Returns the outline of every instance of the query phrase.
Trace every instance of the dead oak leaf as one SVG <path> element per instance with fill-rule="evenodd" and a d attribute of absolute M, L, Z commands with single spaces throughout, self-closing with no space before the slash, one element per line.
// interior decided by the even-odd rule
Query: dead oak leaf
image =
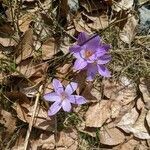
<path fill-rule="evenodd" d="M 101 128 L 99 132 L 100 139 L 100 143 L 107 145 L 112 145 L 110 146 L 114 145 L 117 145 L 125 141 L 125 136 L 120 130 L 115 127 L 112 127 L 112 123 L 111 126 L 109 123 L 108 125 Z"/>
<path fill-rule="evenodd" d="M 119 114 L 119 112 L 121 108 L 122 107 L 118 105 L 120 104 L 115 101 L 109 100 L 110 101 L 104 100 L 99 101 L 101 102 L 91 105 L 85 115 L 86 121 L 85 119 L 86 123 L 86 126 L 91 127 L 101 127 L 105 122 L 110 121 L 111 118 L 114 118 L 118 116 Z"/>
<path fill-rule="evenodd" d="M 119 0 L 118 2 L 114 1 L 113 0 L 113 4 L 112 9 L 118 12 L 122 10 L 126 10 L 131 9 L 134 1 L 132 0 Z"/>
<path fill-rule="evenodd" d="M 0 112 L 0 124 L 3 124 L 6 129 L 6 130 L 9 134 L 13 133 L 16 128 L 16 118 L 12 116 L 13 115 L 9 112 L 2 109 Z"/>
<path fill-rule="evenodd" d="M 120 31 L 119 35 L 121 40 L 126 43 L 129 44 L 132 42 L 135 36 L 136 32 L 136 28 L 138 24 L 138 20 L 134 17 L 136 16 L 131 16 L 129 13 L 127 23 L 125 25 L 122 31 Z"/>
<path fill-rule="evenodd" d="M 36 110 L 36 113 L 35 114 L 33 126 L 36 128 L 48 131 L 52 131 L 54 127 L 54 118 L 49 118 L 46 110 L 39 106 L 38 106 Z M 35 107 L 29 103 L 30 102 L 25 101 L 21 103 L 17 102 L 13 107 L 16 111 L 17 115 L 18 118 L 24 122 L 30 123 L 28 122 L 30 122 L 33 111 L 33 107 Z"/>
<path fill-rule="evenodd" d="M 57 145 L 57 149 L 60 150 L 65 149 L 63 150 L 67 149 L 72 150 L 77 150 L 78 145 L 77 138 L 77 133 L 74 129 L 73 131 L 66 131 L 68 132 L 63 131 L 59 132 L 58 136 L 56 137 Z"/>
<path fill-rule="evenodd" d="M 137 95 L 136 90 L 136 85 L 130 81 L 130 80 L 125 77 L 123 77 L 119 80 L 121 81 L 113 81 L 113 82 L 109 80 L 103 80 L 104 90 L 104 95 L 108 98 L 112 99 L 116 101 L 121 102 L 122 105 L 126 105 L 128 104 L 135 99 Z"/>
<path fill-rule="evenodd" d="M 146 130 L 145 124 L 146 110 L 144 109 L 142 109 L 140 116 L 139 114 L 134 107 L 131 111 L 131 112 L 128 113 L 123 116 L 121 120 L 117 125 L 117 126 L 123 130 L 128 133 L 133 133 L 134 136 L 140 139 L 150 139 L 150 136 L 147 129 Z"/>
<path fill-rule="evenodd" d="M 16 62 L 18 65 L 21 61 L 26 59 L 32 57 L 34 52 L 33 49 L 33 31 L 34 30 L 30 29 L 26 31 L 23 36 L 21 40 L 17 46 L 16 48 L 16 52 L 15 54 L 16 58 Z"/>
<path fill-rule="evenodd" d="M 41 48 L 42 50 L 42 59 L 44 60 L 51 59 L 52 58 L 55 53 L 56 55 L 57 46 L 56 42 L 54 38 L 50 38 L 48 39 L 43 43 Z"/>

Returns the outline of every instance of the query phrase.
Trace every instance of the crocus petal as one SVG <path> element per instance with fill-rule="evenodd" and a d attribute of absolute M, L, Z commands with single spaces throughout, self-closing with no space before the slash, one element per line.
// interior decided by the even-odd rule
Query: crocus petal
<path fill-rule="evenodd" d="M 56 93 L 61 94 L 64 90 L 64 89 L 60 81 L 56 79 L 53 79 L 53 80 L 52 84 Z"/>
<path fill-rule="evenodd" d="M 100 46 L 103 50 L 104 48 L 106 52 L 107 51 L 111 48 L 111 46 L 107 44 L 101 43 Z"/>
<path fill-rule="evenodd" d="M 101 76 L 107 77 L 111 77 L 110 72 L 105 66 L 101 65 L 97 65 L 98 67 L 98 71 Z"/>
<path fill-rule="evenodd" d="M 48 115 L 51 116 L 55 114 L 60 110 L 62 106 L 60 102 L 56 102 L 52 104 L 48 111 Z"/>
<path fill-rule="evenodd" d="M 80 52 L 82 48 L 78 45 L 75 45 L 71 47 L 70 46 L 69 50 L 71 53 L 75 53 Z"/>
<path fill-rule="evenodd" d="M 97 72 L 98 72 L 97 65 L 95 65 L 89 64 L 87 67 L 87 81 L 93 81 L 94 78 Z"/>
<path fill-rule="evenodd" d="M 94 35 L 93 38 L 91 36 L 90 39 L 91 40 L 87 41 L 86 45 L 87 49 L 94 50 L 99 46 L 100 42 L 100 37 L 98 35 Z"/>
<path fill-rule="evenodd" d="M 65 92 L 67 92 L 70 96 L 77 88 L 78 84 L 74 82 L 72 82 L 66 86 Z"/>
<path fill-rule="evenodd" d="M 63 110 L 67 112 L 70 112 L 71 108 L 71 103 L 66 99 L 67 100 L 63 100 L 62 105 Z"/>
<path fill-rule="evenodd" d="M 85 104 L 86 103 L 86 99 L 82 96 L 76 95 L 72 95 L 70 96 L 69 97 L 69 101 L 74 104 L 79 104 L 77 105 Z"/>
<path fill-rule="evenodd" d="M 78 45 L 81 45 L 88 40 L 89 36 L 87 33 L 83 32 L 81 32 L 78 36 L 78 41 L 77 39 Z"/>
<path fill-rule="evenodd" d="M 97 47 L 97 48 L 95 53 L 97 57 L 100 57 L 108 53 L 107 52 L 105 49 L 104 49 L 100 47 Z"/>
<path fill-rule="evenodd" d="M 104 64 L 108 63 L 111 59 L 111 56 L 109 55 L 104 55 L 100 57 L 97 62 L 99 64 Z"/>
<path fill-rule="evenodd" d="M 74 64 L 74 69 L 77 70 L 82 70 L 83 69 L 87 66 L 87 62 L 81 59 L 77 59 Z"/>
<path fill-rule="evenodd" d="M 50 102 L 57 101 L 61 101 L 60 97 L 59 96 L 56 92 L 51 92 L 53 93 L 48 93 L 43 96 L 46 101 L 52 101 Z"/>

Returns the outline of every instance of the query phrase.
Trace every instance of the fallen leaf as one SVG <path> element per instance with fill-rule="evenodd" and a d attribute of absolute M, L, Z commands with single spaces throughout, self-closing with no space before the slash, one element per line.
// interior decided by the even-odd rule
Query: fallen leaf
<path fill-rule="evenodd" d="M 20 17 L 18 21 L 20 31 L 24 32 L 28 30 L 29 28 L 29 26 L 32 20 L 34 19 L 35 15 L 36 14 L 30 13 L 26 13 Z"/>
<path fill-rule="evenodd" d="M 126 105 L 133 101 L 135 100 L 133 99 L 135 99 L 137 95 L 136 90 L 136 85 L 131 81 L 125 77 L 123 77 L 119 80 L 121 81 L 113 81 L 113 82 L 109 80 L 103 80 L 104 90 L 104 94 L 107 98 L 112 99 L 121 103 L 122 105 Z"/>
<path fill-rule="evenodd" d="M 148 85 L 149 84 L 149 80 L 142 78 L 140 80 L 141 83 L 139 84 L 139 88 L 142 93 L 144 102 L 148 104 L 150 101 L 150 93 Z"/>
<path fill-rule="evenodd" d="M 118 146 L 113 148 L 113 150 L 135 150 L 136 146 L 137 147 L 139 143 L 140 142 L 134 139 L 129 139 L 131 140 L 128 140 L 122 144 L 118 145 Z"/>
<path fill-rule="evenodd" d="M 57 150 L 60 150 L 65 149 L 63 150 L 67 149 L 72 150 L 77 150 L 78 145 L 77 138 L 77 133 L 74 129 L 73 131 L 67 131 L 63 132 L 65 131 L 58 132 L 60 133 L 56 136 L 57 146 Z"/>
<path fill-rule="evenodd" d="M 149 127 L 150 130 L 150 109 L 147 113 L 146 118 L 147 123 Z"/>
<path fill-rule="evenodd" d="M 14 46 L 16 46 L 17 42 L 12 38 L 4 38 L 0 37 L 0 44 L 5 47 Z"/>
<path fill-rule="evenodd" d="M 18 64 L 22 61 L 33 56 L 34 51 L 33 50 L 33 33 L 32 29 L 30 29 L 26 31 L 23 36 L 21 40 L 18 45 L 17 45 L 15 54 L 16 58 L 16 63 Z"/>
<path fill-rule="evenodd" d="M 135 108 L 134 107 L 131 111 L 131 112 L 128 113 L 123 116 L 121 121 L 119 122 L 117 126 L 123 130 L 128 133 L 133 133 L 135 137 L 139 138 L 140 139 L 150 139 L 150 136 L 146 128 L 144 123 L 145 121 L 146 114 L 146 110 L 144 108 L 141 112 L 140 117 L 139 115 Z"/>
<path fill-rule="evenodd" d="M 114 118 L 118 116 L 119 114 L 119 112 L 121 108 L 117 102 L 118 101 L 106 100 L 102 100 L 98 103 L 94 104 L 90 106 L 85 115 L 86 126 L 91 127 L 101 127 L 105 122 L 109 120 L 110 122 L 111 117 Z"/>
<path fill-rule="evenodd" d="M 103 13 L 95 14 L 91 14 L 93 15 L 83 13 L 83 15 L 89 19 L 91 21 L 88 21 L 93 23 L 89 23 L 85 22 L 88 26 L 89 27 L 92 29 L 96 30 L 105 29 L 107 26 L 108 28 L 109 22 L 109 20 L 107 14 Z"/>
<path fill-rule="evenodd" d="M 114 1 L 113 2 L 112 9 L 118 12 L 122 10 L 127 10 L 132 8 L 133 4 L 134 1 L 132 0 L 119 0 L 118 2 Z"/>
<path fill-rule="evenodd" d="M 55 124 L 53 116 L 51 119 L 50 117 L 49 119 L 48 114 L 46 110 L 40 106 L 38 106 L 36 110 L 35 116 L 34 118 L 34 122 L 33 126 L 36 128 L 48 131 L 52 131 L 54 128 L 54 124 Z M 33 111 L 33 107 L 35 107 L 31 104 L 32 103 L 28 101 L 25 101 L 21 102 L 16 102 L 13 107 L 16 111 L 17 115 L 18 118 L 24 122 L 30 123 L 28 122 L 30 122 Z"/>
<path fill-rule="evenodd" d="M 138 20 L 134 17 L 136 16 L 131 16 L 129 13 L 127 23 L 125 25 L 122 31 L 120 31 L 119 35 L 121 40 L 126 43 L 129 44 L 132 42 L 135 36 L 136 32 L 136 28 L 138 24 Z"/>
<path fill-rule="evenodd" d="M 125 141 L 125 136 L 120 130 L 115 127 L 114 128 L 112 124 L 108 124 L 108 125 L 101 128 L 99 132 L 100 139 L 100 143 L 107 145 L 112 145 L 110 146 L 114 145 L 117 145 Z"/>
<path fill-rule="evenodd" d="M 55 53 L 56 55 L 57 50 L 57 46 L 56 42 L 54 38 L 50 38 L 48 39 L 43 43 L 41 48 L 42 50 L 42 59 L 44 60 L 51 59 L 52 58 Z"/>
<path fill-rule="evenodd" d="M 0 25 L 0 36 L 4 38 L 7 38 L 13 35 L 14 34 L 14 30 L 13 29 L 9 23 L 5 23 L 5 24 Z"/>
<path fill-rule="evenodd" d="M 6 127 L 6 132 L 10 134 L 11 134 L 15 131 L 16 127 L 16 118 L 11 115 L 13 114 L 9 112 L 2 109 L 0 111 L 0 124 L 4 125 L 5 129 Z"/>
<path fill-rule="evenodd" d="M 52 150 L 55 149 L 55 139 L 54 134 L 48 133 L 43 133 L 39 136 L 41 137 L 36 140 L 31 141 L 32 145 L 31 146 L 33 150 L 42 149 L 48 150 Z"/>
<path fill-rule="evenodd" d="M 91 12 L 97 10 L 107 9 L 107 7 L 112 5 L 112 0 L 99 1 L 95 0 L 89 1 L 91 0 L 80 0 L 79 3 L 81 6 L 85 8 L 87 12 Z"/>

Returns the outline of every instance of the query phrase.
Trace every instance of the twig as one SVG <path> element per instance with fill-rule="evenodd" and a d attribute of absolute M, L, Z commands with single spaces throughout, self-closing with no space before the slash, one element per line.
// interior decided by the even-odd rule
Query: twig
<path fill-rule="evenodd" d="M 35 104 L 34 105 L 33 112 L 31 117 L 31 121 L 30 121 L 28 129 L 25 140 L 24 149 L 25 150 L 27 150 L 27 148 L 29 140 L 30 135 L 32 128 L 35 115 L 36 110 L 38 103 L 41 91 L 42 91 L 43 86 L 42 84 L 39 88 L 39 90 L 36 96 Z"/>

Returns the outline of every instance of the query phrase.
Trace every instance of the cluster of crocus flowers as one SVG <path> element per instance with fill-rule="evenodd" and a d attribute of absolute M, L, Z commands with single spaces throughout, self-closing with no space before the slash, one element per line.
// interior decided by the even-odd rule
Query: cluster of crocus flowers
<path fill-rule="evenodd" d="M 70 46 L 70 51 L 76 59 L 75 63 L 74 64 L 74 70 L 77 71 L 83 70 L 87 70 L 87 79 L 88 81 L 92 81 L 97 73 L 98 73 L 102 76 L 106 77 L 110 77 L 110 72 L 105 65 L 106 64 L 111 60 L 111 56 L 108 53 L 109 48 L 110 50 L 110 46 L 102 43 L 100 38 L 98 35 L 93 37 L 88 36 L 86 33 L 82 32 L 78 35 L 77 44 L 71 47 Z"/>
<path fill-rule="evenodd" d="M 111 56 L 108 53 L 109 48 L 110 50 L 110 45 L 103 44 L 99 36 L 95 36 L 91 37 L 85 33 L 81 32 L 78 37 L 77 42 L 78 43 L 69 48 L 70 51 L 76 59 L 73 69 L 77 71 L 86 70 L 87 70 L 87 79 L 88 81 L 92 81 L 97 73 L 98 73 L 102 76 L 106 77 L 110 77 L 110 71 L 107 69 L 106 64 L 111 60 Z M 54 102 L 50 107 L 48 113 L 49 116 L 55 115 L 61 108 L 65 111 L 68 112 L 72 111 L 71 110 L 71 104 L 76 104 L 80 105 L 86 103 L 86 99 L 82 96 L 78 95 L 75 95 L 74 92 L 76 91 L 78 83 L 72 82 L 69 84 L 64 88 L 60 81 L 56 79 L 55 78 L 52 82 L 53 88 L 54 88 L 54 92 L 48 93 L 44 95 L 44 99 L 47 101 Z"/>
<path fill-rule="evenodd" d="M 53 84 L 54 92 L 48 93 L 44 95 L 44 99 L 51 102 L 54 102 L 49 109 L 48 114 L 50 116 L 54 115 L 55 114 L 62 108 L 64 111 L 69 112 L 71 111 L 71 104 L 77 104 L 79 105 L 84 104 L 86 103 L 86 99 L 82 96 L 77 95 L 73 94 L 77 88 L 78 83 L 72 82 L 71 83 L 67 85 L 65 89 L 64 88 L 60 81 L 56 79 L 53 79 L 52 86 Z"/>

